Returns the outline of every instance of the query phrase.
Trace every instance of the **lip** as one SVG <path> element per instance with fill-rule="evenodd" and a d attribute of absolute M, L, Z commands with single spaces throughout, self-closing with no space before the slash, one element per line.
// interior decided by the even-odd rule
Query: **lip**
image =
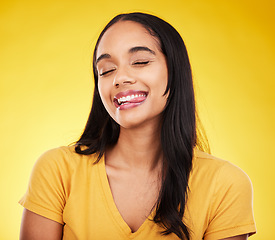
<path fill-rule="evenodd" d="M 135 90 L 126 90 L 128 91 L 120 92 L 114 96 L 113 102 L 115 106 L 118 110 L 124 110 L 136 107 L 143 103 L 146 100 L 148 93 L 147 91 Z M 124 101 L 122 104 L 119 104 L 119 99 L 123 98 L 122 99 L 124 98 L 125 103 Z M 132 98 L 125 101 L 125 98 L 129 97 L 127 98 L 131 97 Z M 134 96 L 136 97 L 133 97 Z"/>

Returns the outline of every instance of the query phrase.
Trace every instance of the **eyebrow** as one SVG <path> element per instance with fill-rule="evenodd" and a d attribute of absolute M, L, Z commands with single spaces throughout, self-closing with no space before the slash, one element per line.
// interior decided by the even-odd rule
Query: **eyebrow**
<path fill-rule="evenodd" d="M 143 46 L 138 46 L 134 47 L 130 49 L 129 48 L 129 53 L 134 53 L 140 51 L 145 51 L 149 52 L 154 55 L 156 55 L 155 52 L 147 47 Z"/>
<path fill-rule="evenodd" d="M 154 55 L 156 55 L 155 52 L 147 47 L 143 46 L 138 46 L 134 47 L 128 50 L 130 51 L 127 52 L 131 53 L 135 53 L 141 51 L 146 51 Z M 107 53 L 100 55 L 96 60 L 96 64 L 98 64 L 98 62 L 104 59 L 108 59 L 112 57 L 111 56 L 110 54 L 105 54 Z"/>
<path fill-rule="evenodd" d="M 96 65 L 100 60 L 104 59 L 108 59 L 112 57 L 108 54 L 103 54 L 99 56 L 96 61 Z"/>

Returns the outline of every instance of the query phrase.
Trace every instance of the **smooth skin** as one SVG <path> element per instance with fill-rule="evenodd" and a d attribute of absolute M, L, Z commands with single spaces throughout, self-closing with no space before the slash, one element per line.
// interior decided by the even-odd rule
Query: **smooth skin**
<path fill-rule="evenodd" d="M 24 209 L 23 212 L 21 227 L 20 236 L 20 240 L 58 240 L 62 239 L 63 231 L 63 225 L 54 221 L 41 216 L 26 209 Z"/>
<path fill-rule="evenodd" d="M 168 78 L 168 73 L 165 55 L 160 51 L 160 47 L 157 39 L 153 38 L 151 34 L 139 24 L 128 21 L 116 23 L 106 31 L 98 46 L 96 59 L 100 59 L 97 64 L 97 69 L 99 74 L 98 83 L 99 92 L 103 103 L 110 116 L 124 129 L 130 133 L 135 129 L 139 132 L 143 132 L 147 135 L 145 131 L 149 128 L 156 132 L 160 132 L 160 119 L 167 100 L 167 95 L 163 95 L 166 89 Z M 118 110 L 113 101 L 116 94 L 129 90 L 143 91 L 148 92 L 147 98 L 142 104 L 137 107 L 125 110 Z M 135 162 L 140 162 L 137 158 Z M 104 58 L 100 56 L 109 56 Z M 157 144 L 160 142 L 157 139 Z"/>
<path fill-rule="evenodd" d="M 105 155 L 106 171 L 115 203 L 124 220 L 133 231 L 136 232 L 150 214 L 157 199 L 161 184 L 161 174 L 163 158 L 160 141 L 161 121 L 161 114 L 165 106 L 167 95 L 163 95 L 166 87 L 168 74 L 165 56 L 161 52 L 158 40 L 151 36 L 144 27 L 137 23 L 128 21 L 123 21 L 115 24 L 106 31 L 98 46 L 97 57 L 105 56 L 98 61 L 97 68 L 99 75 L 98 86 L 101 98 L 106 109 L 112 118 L 121 126 L 118 142 L 114 147 L 107 149 Z M 43 217 L 25 209 L 23 214 L 20 237 L 21 240 L 62 240 L 63 225 Z M 136 107 L 125 110 L 118 110 L 113 102 L 115 94 L 129 90 L 144 91 L 148 93 L 145 101 Z M 246 240 L 248 235 L 242 235 L 224 239 L 225 240 Z M 136 47 L 143 47 L 138 51 Z"/>

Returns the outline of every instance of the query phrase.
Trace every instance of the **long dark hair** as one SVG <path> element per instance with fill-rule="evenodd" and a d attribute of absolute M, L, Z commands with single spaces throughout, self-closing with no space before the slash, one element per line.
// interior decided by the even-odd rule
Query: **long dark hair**
<path fill-rule="evenodd" d="M 192 168 L 193 149 L 196 145 L 202 147 L 199 141 L 197 127 L 197 122 L 193 84 L 191 69 L 186 47 L 179 33 L 169 24 L 163 20 L 155 16 L 143 13 L 135 12 L 127 14 L 121 14 L 113 18 L 106 26 L 101 33 L 98 39 L 94 50 L 93 61 L 93 68 L 95 85 L 94 88 L 93 105 L 84 131 L 77 143 L 75 149 L 77 153 L 87 155 L 96 153 L 98 156 L 97 162 L 102 157 L 107 147 L 115 144 L 118 140 L 120 129 L 119 125 L 109 116 L 100 98 L 98 88 L 98 75 L 95 63 L 98 45 L 105 32 L 114 24 L 119 21 L 131 21 L 139 23 L 148 30 L 150 34 L 158 39 L 160 43 L 161 50 L 166 57 L 168 70 L 168 81 L 165 93 L 169 93 L 165 109 L 163 113 L 163 122 L 161 130 L 161 141 L 165 162 L 164 161 L 165 170 L 162 185 L 156 205 L 156 212 L 153 221 L 164 228 L 162 234 L 167 235 L 174 232 L 181 239 L 190 239 L 189 226 L 183 222 L 183 218 L 188 194 L 188 181 L 190 172 Z"/>

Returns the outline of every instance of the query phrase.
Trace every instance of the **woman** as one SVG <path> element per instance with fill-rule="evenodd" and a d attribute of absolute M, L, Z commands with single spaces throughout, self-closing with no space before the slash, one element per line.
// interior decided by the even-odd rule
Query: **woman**
<path fill-rule="evenodd" d="M 203 146 L 199 143 L 191 69 L 186 49 L 182 39 L 176 30 L 170 25 L 157 17 L 142 13 L 120 14 L 110 21 L 99 36 L 94 52 L 93 64 L 95 84 L 93 104 L 85 130 L 75 146 L 58 148 L 47 152 L 38 160 L 34 168 L 27 193 L 20 202 L 25 208 L 23 215 L 20 239 L 77 239 L 206 239 L 222 239 L 243 240 L 256 231 L 252 211 L 252 190 L 249 178 L 237 167 L 225 161 L 216 158 L 199 150 Z"/>

